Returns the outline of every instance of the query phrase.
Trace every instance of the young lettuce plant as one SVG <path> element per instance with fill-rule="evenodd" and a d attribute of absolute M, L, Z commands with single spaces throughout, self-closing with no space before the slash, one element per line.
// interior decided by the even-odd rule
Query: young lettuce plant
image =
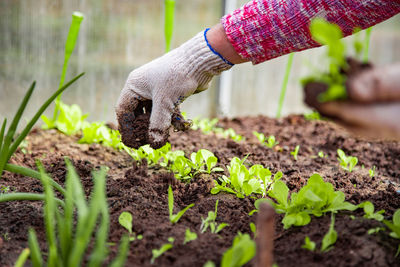
<path fill-rule="evenodd" d="M 325 252 L 331 249 L 334 244 L 336 243 L 337 237 L 337 233 L 334 228 L 335 218 L 334 212 L 332 212 L 331 215 L 331 223 L 328 231 L 324 236 L 322 241 L 321 252 Z"/>
<path fill-rule="evenodd" d="M 347 171 L 352 172 L 353 168 L 357 165 L 358 161 L 358 158 L 356 157 L 350 156 L 346 156 L 346 155 L 343 150 L 339 149 L 337 151 L 338 156 L 338 161 L 339 161 L 342 168 Z"/>
<path fill-rule="evenodd" d="M 383 221 L 386 226 L 392 231 L 390 234 L 390 236 L 396 239 L 400 239 L 400 209 L 399 209 L 394 213 L 392 221 L 385 220 Z M 400 242 L 399 244 L 396 255 L 394 256 L 397 257 L 400 253 Z"/>
<path fill-rule="evenodd" d="M 176 179 L 186 181 L 190 181 L 190 180 L 193 176 L 191 175 L 192 169 L 192 165 L 191 161 L 181 154 L 180 156 L 177 156 L 175 160 L 169 168 L 174 174 Z"/>
<path fill-rule="evenodd" d="M 307 236 L 306 235 L 304 242 L 304 244 L 300 247 L 306 249 L 310 251 L 315 251 L 316 246 L 315 242 L 311 241 L 309 237 Z"/>
<path fill-rule="evenodd" d="M 297 145 L 295 148 L 295 150 L 290 152 L 291 156 L 292 155 L 295 161 L 296 160 L 297 162 L 298 156 L 297 158 L 299 150 L 300 146 L 301 145 Z"/>
<path fill-rule="evenodd" d="M 197 239 L 198 237 L 196 233 L 195 232 L 191 232 L 189 228 L 187 228 L 185 232 L 185 238 L 183 244 L 186 244 Z"/>
<path fill-rule="evenodd" d="M 189 205 L 185 208 L 177 213 L 178 214 L 173 214 L 174 198 L 171 185 L 170 187 L 169 185 L 168 192 L 168 200 L 169 214 L 169 218 L 171 222 L 173 224 L 178 222 L 179 220 L 189 208 L 193 207 L 194 205 L 193 203 Z"/>
<path fill-rule="evenodd" d="M 268 148 L 272 148 L 278 144 L 280 143 L 276 141 L 275 136 L 272 135 L 267 138 L 263 133 L 259 133 L 255 131 L 253 131 L 253 133 L 257 138 L 260 142 L 262 144 L 268 147 Z"/>
<path fill-rule="evenodd" d="M 119 150 L 123 150 L 123 144 L 121 141 L 120 135 L 117 130 L 113 130 L 108 127 L 102 122 L 97 122 L 89 123 L 84 120 L 82 128 L 82 133 L 83 137 L 77 142 L 81 143 L 85 143 L 90 144 L 96 143 Z"/>
<path fill-rule="evenodd" d="M 345 196 L 343 192 L 339 191 L 335 191 L 332 184 L 323 181 L 322 177 L 318 174 L 313 174 L 308 180 L 306 185 L 300 189 L 298 193 L 292 193 L 289 201 L 289 190 L 285 183 L 281 181 L 278 181 L 273 184 L 269 194 L 278 203 L 268 200 L 270 204 L 274 207 L 277 213 L 284 213 L 285 215 L 282 222 L 286 230 L 292 226 L 303 226 L 308 224 L 311 220 L 311 215 L 319 217 L 328 212 L 336 212 L 342 210 L 348 210 L 352 211 L 358 208 L 357 206 L 345 201 Z"/>
<path fill-rule="evenodd" d="M 359 208 L 363 208 L 364 212 L 365 213 L 363 217 L 365 218 L 372 219 L 379 221 L 383 221 L 384 217 L 383 215 L 385 212 L 385 210 L 381 210 L 377 212 L 375 212 L 375 208 L 373 204 L 369 201 L 366 201 L 358 205 Z"/>
<path fill-rule="evenodd" d="M 239 267 L 244 265 L 250 261 L 254 257 L 256 253 L 256 243 L 251 238 L 248 234 L 243 234 L 239 232 L 235 237 L 232 245 L 223 255 L 221 262 L 221 267 Z"/>
<path fill-rule="evenodd" d="M 152 251 L 152 255 L 153 255 L 151 260 L 151 264 L 154 264 L 155 260 L 165 253 L 167 251 L 173 248 L 173 244 L 175 240 L 173 237 L 169 237 L 168 239 L 168 243 L 163 244 L 159 249 L 153 249 Z"/>
<path fill-rule="evenodd" d="M 133 222 L 132 214 L 128 212 L 122 212 L 119 217 L 118 220 L 121 226 L 123 226 L 129 233 L 129 241 L 135 241 L 136 239 L 139 240 L 143 239 L 143 236 L 141 235 L 135 235 L 137 234 L 132 231 L 132 220 Z"/>
<path fill-rule="evenodd" d="M 226 223 L 217 224 L 216 221 L 218 204 L 219 200 L 217 200 L 216 203 L 215 207 L 215 211 L 210 211 L 208 212 L 208 216 L 204 219 L 202 216 L 202 222 L 200 227 L 201 233 L 202 233 L 206 232 L 209 227 L 211 232 L 212 233 L 217 234 L 223 229 L 228 226 L 230 225 Z"/>
<path fill-rule="evenodd" d="M 212 152 L 208 150 L 204 149 L 200 149 L 195 153 L 194 151 L 191 155 L 192 168 L 197 171 L 196 172 L 196 173 L 200 172 L 200 173 L 204 172 L 209 174 L 212 172 L 221 172 L 225 171 L 223 169 L 219 167 L 215 167 L 217 163 L 218 160 Z M 206 169 L 203 168 L 206 167 Z"/>

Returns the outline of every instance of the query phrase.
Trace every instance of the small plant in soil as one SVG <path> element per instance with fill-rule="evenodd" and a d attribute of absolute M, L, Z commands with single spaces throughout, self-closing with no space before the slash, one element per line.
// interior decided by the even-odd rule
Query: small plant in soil
<path fill-rule="evenodd" d="M 210 211 L 208 212 L 208 216 L 205 218 L 201 217 L 202 222 L 200 228 L 201 233 L 202 233 L 206 232 L 209 227 L 211 232 L 212 233 L 217 234 L 223 229 L 228 226 L 230 225 L 226 223 L 216 224 L 217 212 L 218 204 L 219 200 L 217 200 L 215 206 L 215 211 Z"/>
<path fill-rule="evenodd" d="M 180 218 L 181 218 L 188 209 L 194 206 L 194 204 L 191 204 L 187 206 L 187 207 L 180 211 L 176 214 L 173 214 L 174 198 L 172 188 L 173 187 L 169 186 L 168 191 L 168 200 L 169 214 L 169 218 L 171 222 L 173 224 L 178 222 Z"/>
<path fill-rule="evenodd" d="M 194 151 L 191 155 L 192 168 L 196 171 L 194 175 L 198 173 L 206 173 L 210 174 L 212 172 L 221 172 L 225 171 L 223 169 L 219 167 L 215 167 L 217 163 L 218 160 L 212 152 L 208 150 L 204 149 L 200 149 L 195 153 Z"/>
<path fill-rule="evenodd" d="M 176 179 L 181 180 L 190 181 L 190 180 L 192 177 L 191 173 L 192 171 L 192 166 L 191 161 L 184 156 L 183 155 L 181 156 L 177 156 L 175 160 L 171 166 L 170 165 L 170 169 L 174 174 Z"/>
<path fill-rule="evenodd" d="M 319 112 L 315 111 L 312 111 L 312 112 L 305 114 L 304 113 L 304 117 L 305 119 L 310 121 L 315 120 L 321 120 L 321 116 Z"/>
<path fill-rule="evenodd" d="M 191 231 L 188 227 L 185 232 L 185 238 L 183 244 L 186 244 L 197 239 L 198 237 L 196 233 L 195 232 L 191 232 Z"/>
<path fill-rule="evenodd" d="M 373 178 L 375 176 L 376 170 L 376 166 L 375 165 L 370 169 L 369 170 L 369 174 L 370 178 Z"/>
<path fill-rule="evenodd" d="M 231 160 L 230 164 L 227 168 L 229 172 L 229 177 L 224 175 L 219 178 L 220 183 L 215 179 L 215 187 L 211 191 L 212 194 L 217 194 L 222 191 L 229 193 L 235 194 L 238 198 L 243 198 L 252 194 L 259 194 L 265 196 L 270 187 L 274 182 L 279 180 L 282 176 L 281 172 L 276 173 L 273 178 L 271 173 L 269 169 L 265 168 L 261 165 L 257 164 L 252 166 L 248 170 L 244 163 L 245 158 L 242 160 L 236 157 Z"/>
<path fill-rule="evenodd" d="M 128 212 L 122 212 L 119 217 L 118 220 L 121 226 L 123 226 L 129 233 L 129 241 L 141 240 L 144 237 L 141 235 L 135 235 L 137 234 L 132 231 L 132 220 L 133 222 L 132 214 Z"/>
<path fill-rule="evenodd" d="M 336 243 L 337 237 L 337 233 L 334 228 L 335 218 L 334 212 L 332 212 L 331 215 L 331 223 L 328 231 L 324 236 L 322 241 L 321 252 L 325 252 L 331 249 L 334 244 Z"/>
<path fill-rule="evenodd" d="M 307 236 L 306 235 L 304 242 L 304 243 L 301 247 L 310 251 L 314 251 L 316 247 L 316 246 L 315 242 L 311 241 L 309 237 Z"/>
<path fill-rule="evenodd" d="M 358 208 L 357 206 L 345 201 L 345 196 L 343 192 L 334 190 L 332 184 L 323 181 L 322 177 L 318 174 L 313 174 L 308 180 L 306 185 L 300 189 L 298 193 L 292 193 L 290 200 L 288 199 L 289 195 L 289 190 L 285 183 L 281 181 L 278 181 L 273 184 L 269 194 L 278 203 L 268 200 L 268 201 L 275 209 L 277 213 L 284 213 L 285 215 L 282 222 L 286 230 L 292 226 L 300 226 L 307 225 L 311 220 L 310 214 L 319 217 L 328 212 L 336 212 L 342 210 L 348 210 L 352 211 Z"/>
<path fill-rule="evenodd" d="M 338 156 L 338 161 L 339 161 L 342 168 L 347 171 L 352 172 L 353 168 L 357 165 L 358 161 L 358 158 L 356 157 L 350 156 L 346 156 L 346 155 L 343 150 L 339 149 L 337 151 Z"/>
<path fill-rule="evenodd" d="M 117 130 L 113 130 L 108 127 L 102 122 L 97 122 L 89 123 L 84 120 L 82 128 L 82 138 L 77 142 L 91 144 L 96 143 L 119 150 L 123 149 L 123 144 L 121 141 L 120 135 Z"/>
<path fill-rule="evenodd" d="M 375 213 L 375 208 L 373 204 L 369 201 L 366 201 L 358 205 L 359 208 L 363 208 L 364 212 L 365 213 L 363 217 L 365 218 L 372 219 L 379 221 L 383 221 L 384 217 L 383 215 L 385 212 L 385 210 L 380 210 L 376 212 Z"/>
<path fill-rule="evenodd" d="M 256 253 L 256 245 L 255 243 L 248 234 L 243 234 L 239 232 L 235 237 L 233 241 L 232 245 L 223 255 L 221 262 L 221 267 L 239 267 L 244 265 L 250 261 L 254 257 Z"/>
<path fill-rule="evenodd" d="M 293 157 L 295 161 L 296 160 L 297 162 L 298 156 L 297 158 L 299 150 L 300 146 L 301 145 L 297 145 L 294 150 L 295 151 L 291 151 L 290 153 Z"/>
<path fill-rule="evenodd" d="M 159 249 L 153 249 L 152 252 L 151 264 L 154 264 L 155 260 L 165 253 L 167 251 L 173 248 L 173 244 L 175 240 L 173 237 L 169 237 L 168 239 L 168 243 L 163 244 Z"/>
<path fill-rule="evenodd" d="M 267 138 L 263 133 L 259 133 L 255 131 L 253 131 L 253 134 L 256 136 L 260 143 L 268 147 L 268 148 L 272 148 L 276 145 L 280 143 L 278 142 L 277 142 L 274 135 L 272 135 Z"/>
<path fill-rule="evenodd" d="M 383 221 L 386 226 L 391 230 L 390 236 L 396 239 L 400 239 L 400 209 L 399 209 L 394 213 L 392 221 L 385 220 Z M 396 255 L 396 258 L 400 253 L 400 243 L 399 243 Z"/>

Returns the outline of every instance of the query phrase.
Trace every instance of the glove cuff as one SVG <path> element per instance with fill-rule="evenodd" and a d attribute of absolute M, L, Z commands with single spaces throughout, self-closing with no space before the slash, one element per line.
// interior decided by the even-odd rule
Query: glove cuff
<path fill-rule="evenodd" d="M 230 69 L 234 65 L 224 58 L 210 46 L 206 37 L 206 34 L 209 29 L 207 29 L 204 31 L 199 33 L 194 37 L 182 45 L 184 53 L 182 54 L 183 58 L 181 59 L 185 62 L 187 69 L 187 75 L 194 78 L 200 85 L 207 84 L 211 80 L 213 76 L 218 75 L 223 71 Z"/>

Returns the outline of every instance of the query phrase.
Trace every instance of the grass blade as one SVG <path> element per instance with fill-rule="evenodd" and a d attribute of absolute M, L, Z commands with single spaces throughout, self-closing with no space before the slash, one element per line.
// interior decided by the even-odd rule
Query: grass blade
<path fill-rule="evenodd" d="M 23 267 L 30 254 L 30 252 L 29 248 L 25 248 L 21 253 L 18 258 L 15 264 L 14 263 L 14 267 Z"/>
<path fill-rule="evenodd" d="M 4 138 L 5 128 L 6 127 L 7 119 L 5 118 L 2 125 L 0 132 L 0 154 L 2 154 L 2 146 Z"/>
<path fill-rule="evenodd" d="M 44 194 L 30 193 L 10 193 L 6 194 L 0 194 L 0 203 L 4 202 L 13 201 L 43 201 L 45 200 L 45 196 Z M 61 200 L 57 198 L 55 198 L 55 201 L 59 206 L 64 207 L 64 202 Z"/>
<path fill-rule="evenodd" d="M 125 263 L 129 249 L 129 239 L 128 235 L 124 235 L 121 240 L 121 242 L 119 248 L 117 257 L 114 260 L 110 265 L 110 267 L 120 267 L 125 265 Z"/>
<path fill-rule="evenodd" d="M 168 200 L 169 214 L 170 220 L 172 220 L 173 212 L 174 198 L 171 186 L 169 184 L 168 193 Z"/>
<path fill-rule="evenodd" d="M 35 267 L 42 267 L 43 265 L 43 261 L 39 245 L 35 231 L 31 228 L 30 230 L 29 228 L 29 235 L 28 240 L 29 246 L 31 253 L 31 257 L 30 255 L 32 266 Z"/>
<path fill-rule="evenodd" d="M 165 0 L 165 20 L 164 29 L 165 39 L 166 49 L 165 47 L 166 52 L 169 52 L 170 50 L 172 35 L 173 35 L 174 19 L 175 0 Z"/>
<path fill-rule="evenodd" d="M 287 63 L 286 68 L 285 74 L 282 85 L 281 90 L 281 92 L 279 100 L 278 108 L 276 117 L 278 118 L 281 116 L 281 112 L 286 93 L 287 87 L 288 82 L 290 74 L 293 61 L 294 53 L 290 53 L 292 54 L 289 54 Z"/>
<path fill-rule="evenodd" d="M 8 163 L 5 166 L 4 170 L 6 170 L 13 173 L 19 174 L 30 177 L 36 179 L 41 180 L 41 176 L 40 173 L 34 170 L 24 167 Z M 50 177 L 49 176 L 51 185 L 57 190 L 64 195 L 65 195 L 65 190 L 56 182 Z"/>
<path fill-rule="evenodd" d="M 75 77 L 62 87 L 55 92 L 40 108 L 34 116 L 14 142 L 10 149 L 9 149 L 7 157 L 5 162 L 9 161 L 8 160 L 16 150 L 22 141 L 30 131 L 45 110 L 53 101 L 56 97 L 64 91 L 77 80 L 85 74 L 83 72 Z"/>

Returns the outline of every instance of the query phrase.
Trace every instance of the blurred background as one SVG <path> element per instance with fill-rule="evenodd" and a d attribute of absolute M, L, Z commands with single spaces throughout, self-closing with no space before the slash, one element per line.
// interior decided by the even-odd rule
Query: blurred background
<path fill-rule="evenodd" d="M 77 45 L 71 58 L 66 81 L 83 71 L 87 74 L 65 92 L 62 99 L 66 104 L 78 103 L 91 121 L 115 121 L 114 107 L 120 92 L 130 71 L 164 53 L 164 9 L 163 0 L 0 0 L 0 119 L 13 116 L 17 105 L 33 80 L 37 80 L 37 87 L 23 117 L 30 118 L 47 97 L 56 90 L 59 83 L 64 55 L 64 47 L 73 11 L 80 11 L 86 16 L 82 23 Z M 189 117 L 235 116 L 264 114 L 272 117 L 276 115 L 280 90 L 288 56 L 284 56 L 256 66 L 249 63 L 236 66 L 222 78 L 222 88 L 220 78 L 213 79 L 211 89 L 191 97 L 182 105 L 182 110 L 186 111 Z M 243 0 L 177 0 L 176 5 L 174 35 L 171 47 L 176 47 L 199 32 L 217 23 L 223 14 L 248 2 Z M 282 114 L 299 113 L 308 112 L 303 103 L 300 78 L 311 74 L 310 65 L 321 68 L 323 64 L 324 47 L 295 54 Z M 373 28 L 371 40 L 370 58 L 377 66 L 400 60 L 400 15 L 395 17 Z M 345 40 L 351 46 L 351 37 Z M 49 108 L 46 114 L 51 114 L 53 108 Z M 359 37 L 364 39 L 364 32 Z"/>

